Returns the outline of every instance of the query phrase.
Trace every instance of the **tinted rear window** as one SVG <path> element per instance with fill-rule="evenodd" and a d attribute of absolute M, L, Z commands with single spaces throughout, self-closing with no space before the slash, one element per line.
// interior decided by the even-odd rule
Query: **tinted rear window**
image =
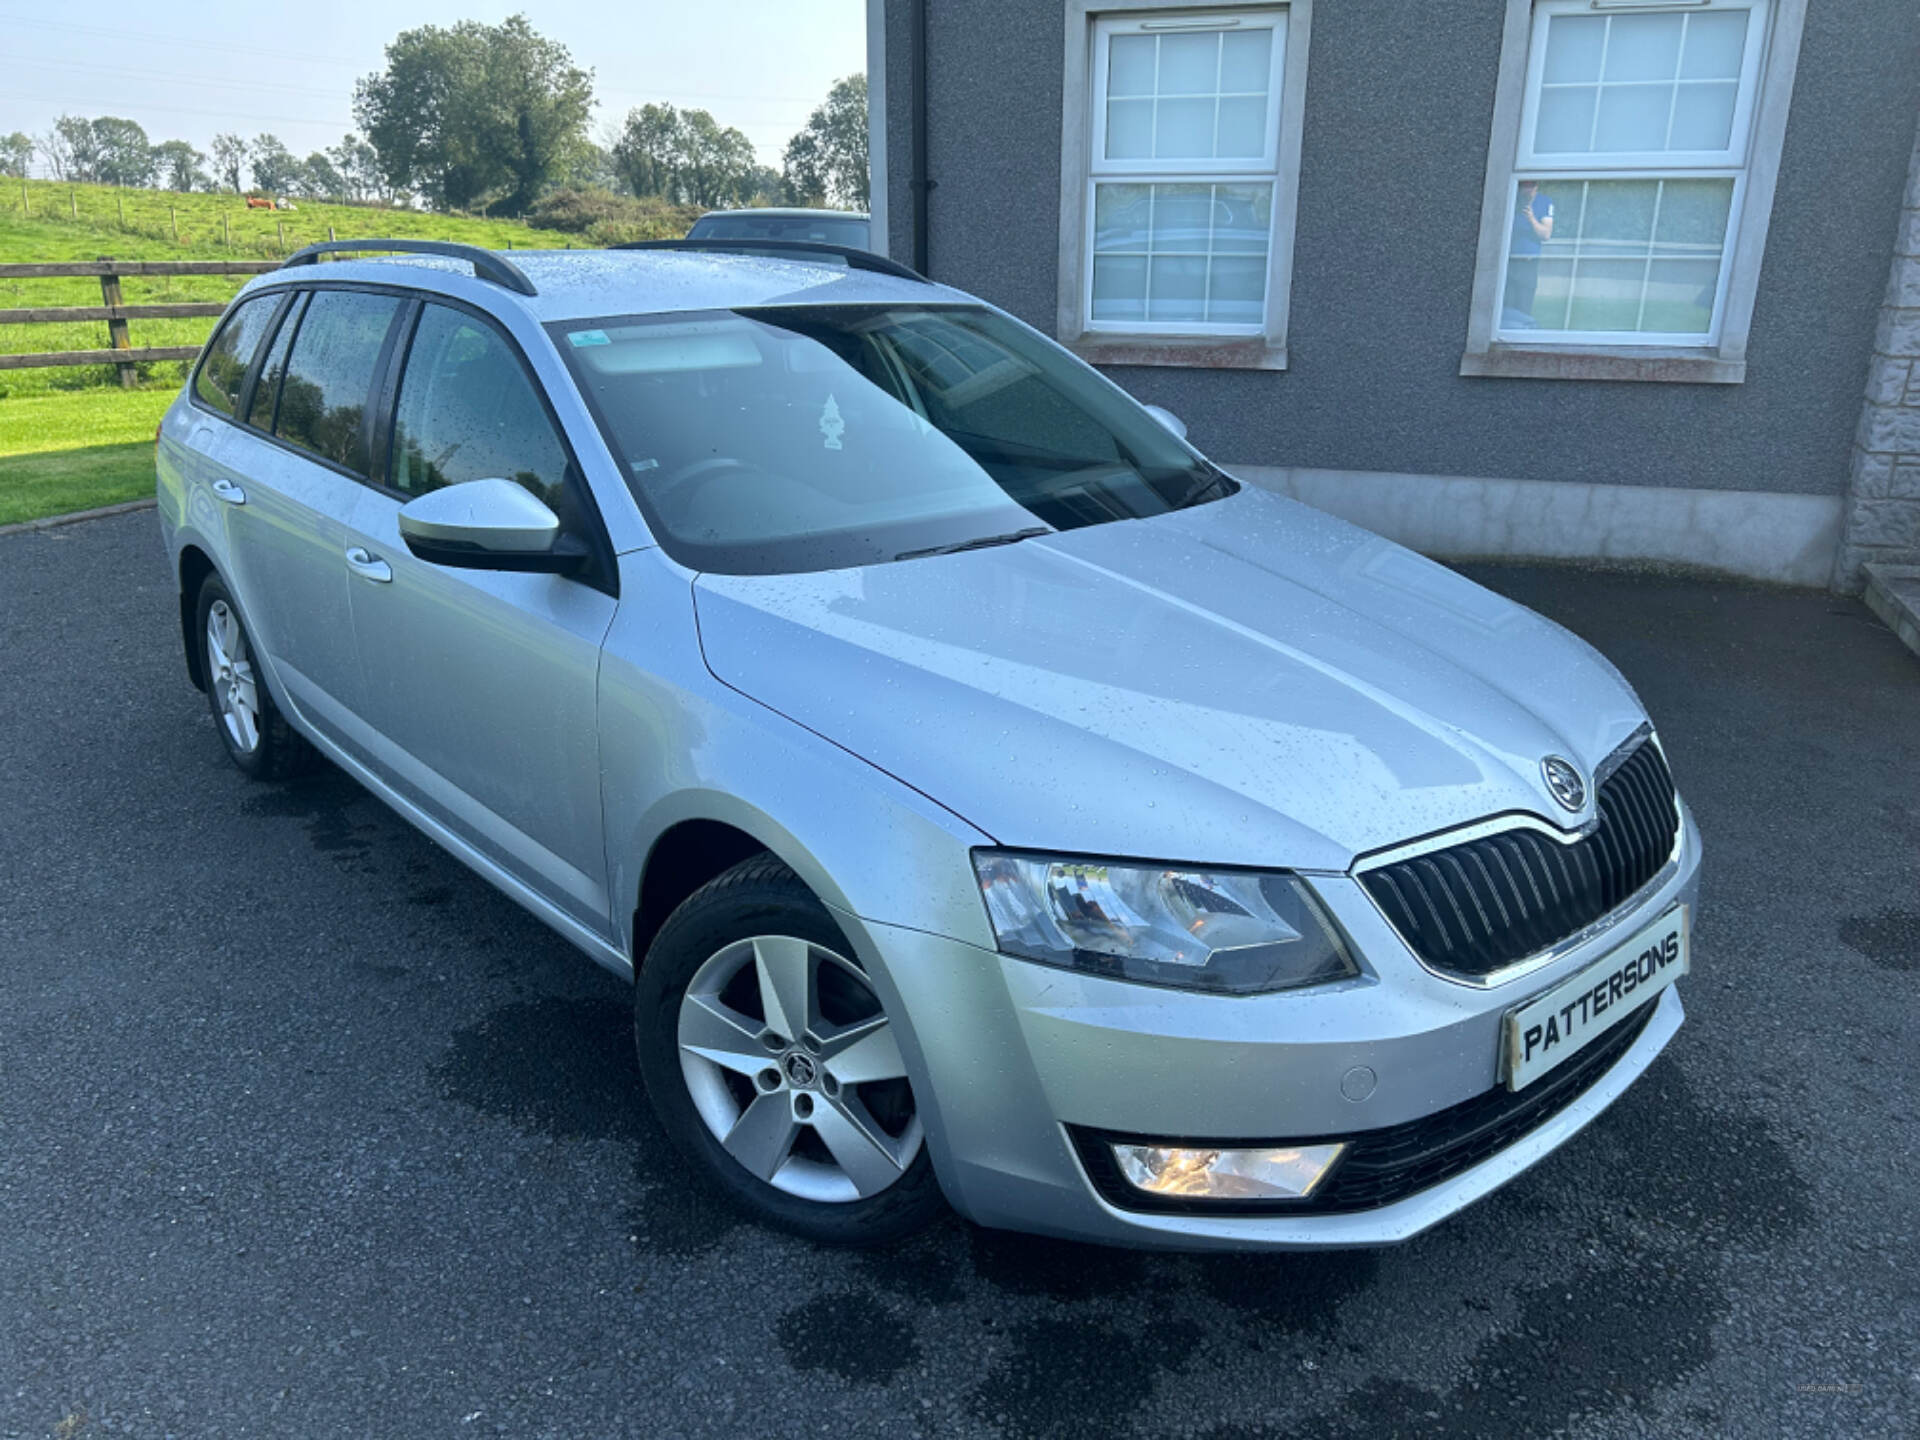
<path fill-rule="evenodd" d="M 315 291 L 293 341 L 278 407 L 275 434 L 364 478 L 370 474 L 366 421 L 373 383 L 385 338 L 401 303 L 395 297 L 340 290 Z"/>
<path fill-rule="evenodd" d="M 277 293 L 254 297 L 243 302 L 231 312 L 206 354 L 195 382 L 195 393 L 203 403 L 230 416 L 237 412 L 245 379 L 255 354 L 282 297 Z"/>
<path fill-rule="evenodd" d="M 768 239 L 825 243 L 864 249 L 868 242 L 868 221 L 832 216 L 723 215 L 703 216 L 689 232 L 689 238 L 728 239 L 735 240 Z"/>

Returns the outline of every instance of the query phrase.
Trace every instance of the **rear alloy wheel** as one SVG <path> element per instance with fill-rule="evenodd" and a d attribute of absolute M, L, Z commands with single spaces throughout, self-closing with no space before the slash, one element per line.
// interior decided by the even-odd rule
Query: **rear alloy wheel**
<path fill-rule="evenodd" d="M 210 708 L 228 754 L 243 772 L 260 779 L 289 779 L 313 767 L 318 752 L 290 726 L 272 699 L 249 635 L 232 596 L 218 576 L 209 576 L 203 583 L 196 603 L 203 678 Z"/>
<path fill-rule="evenodd" d="M 635 1016 L 641 1067 L 653 1106 L 676 1143 L 702 1163 L 734 1199 L 764 1220 L 814 1240 L 853 1245 L 883 1243 L 922 1227 L 943 1208 L 898 1036 L 872 980 L 856 961 L 830 914 L 787 867 L 769 855 L 745 861 L 695 893 L 668 917 L 636 977 Z"/>

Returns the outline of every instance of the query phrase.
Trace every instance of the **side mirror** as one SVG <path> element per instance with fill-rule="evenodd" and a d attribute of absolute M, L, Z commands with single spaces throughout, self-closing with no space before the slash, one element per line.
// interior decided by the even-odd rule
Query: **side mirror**
<path fill-rule="evenodd" d="M 413 554 L 427 562 L 459 568 L 565 574 L 578 569 L 589 553 L 578 540 L 562 534 L 559 519 L 547 505 L 520 485 L 504 479 L 483 479 L 448 486 L 418 497 L 404 505 L 398 515 L 398 531 Z"/>
<path fill-rule="evenodd" d="M 1165 408 L 1152 404 L 1144 404 L 1142 408 L 1165 428 L 1183 441 L 1187 435 L 1187 427 L 1181 419 Z"/>

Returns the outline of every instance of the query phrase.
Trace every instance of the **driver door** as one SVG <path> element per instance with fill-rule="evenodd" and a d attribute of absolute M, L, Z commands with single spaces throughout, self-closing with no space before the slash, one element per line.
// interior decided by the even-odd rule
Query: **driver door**
<path fill-rule="evenodd" d="M 575 477 L 568 450 L 515 346 L 490 321 L 448 304 L 422 304 L 398 385 L 385 485 L 366 492 L 353 515 L 347 560 L 353 624 L 376 742 L 375 769 L 409 800 L 598 936 L 612 935 L 600 794 L 596 701 L 600 648 L 616 609 L 613 597 L 582 578 L 436 566 L 413 556 L 400 536 L 397 516 L 405 501 L 443 486 L 484 478 L 510 479 L 540 496 L 575 534 L 599 524 Z"/>

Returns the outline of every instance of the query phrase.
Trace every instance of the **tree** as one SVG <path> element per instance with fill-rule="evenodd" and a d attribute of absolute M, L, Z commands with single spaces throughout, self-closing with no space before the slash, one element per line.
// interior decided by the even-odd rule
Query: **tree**
<path fill-rule="evenodd" d="M 637 196 L 659 196 L 671 202 L 711 207 L 745 204 L 764 176 L 749 138 L 737 128 L 721 127 L 706 110 L 677 110 L 669 104 L 650 104 L 631 111 L 611 156 L 621 181 Z"/>
<path fill-rule="evenodd" d="M 59 178 L 87 182 L 97 179 L 98 151 L 91 120 L 79 116 L 62 115 L 54 123 L 53 134 L 64 157 Z"/>
<path fill-rule="evenodd" d="M 245 163 L 247 158 L 247 144 L 238 134 L 223 133 L 214 135 L 211 146 L 216 178 L 220 185 L 237 193 L 243 188 Z"/>
<path fill-rule="evenodd" d="M 338 174 L 341 185 L 340 196 L 349 202 L 364 203 L 387 197 L 378 155 L 373 146 L 358 134 L 349 132 L 339 144 L 327 150 L 324 155 Z"/>
<path fill-rule="evenodd" d="M 184 192 L 211 188 L 212 182 L 205 168 L 207 157 L 188 142 L 175 139 L 152 147 L 152 155 L 160 183 L 168 190 Z"/>
<path fill-rule="evenodd" d="M 276 137 L 269 133 L 261 133 L 246 148 L 251 166 L 254 188 L 273 195 L 283 194 L 297 186 L 304 172 L 302 162 Z"/>
<path fill-rule="evenodd" d="M 0 176 L 11 178 L 24 178 L 39 147 L 25 132 L 15 132 L 0 138 Z"/>
<path fill-rule="evenodd" d="M 680 122 L 678 113 L 671 104 L 648 104 L 629 112 L 623 129 L 611 148 L 613 166 L 621 182 L 636 196 L 670 196 L 680 160 Z"/>
<path fill-rule="evenodd" d="M 90 122 L 93 156 L 93 178 L 103 184 L 131 187 L 146 187 L 153 184 L 157 168 L 152 147 L 144 130 L 137 122 L 119 117 L 103 116 Z"/>
<path fill-rule="evenodd" d="M 317 151 L 310 154 L 301 165 L 299 176 L 293 188 L 303 198 L 340 200 L 346 197 L 346 181 L 325 151 Z"/>
<path fill-rule="evenodd" d="M 393 192 L 420 191 L 441 208 L 468 209 L 483 206 L 508 214 L 521 214 L 554 180 L 565 175 L 586 142 L 586 129 L 592 107 L 591 72 L 575 67 L 566 48 L 539 35 L 520 14 L 494 27 L 473 21 L 404 31 L 386 49 L 386 69 L 362 79 L 355 88 L 355 116 L 378 156 L 383 179 Z"/>
<path fill-rule="evenodd" d="M 57 124 L 33 140 L 37 153 L 45 159 L 54 179 L 65 180 L 72 178 L 72 154 L 65 135 Z"/>
<path fill-rule="evenodd" d="M 816 204 L 827 202 L 864 210 L 869 204 L 867 85 L 865 74 L 846 77 L 834 84 L 824 104 L 814 110 L 805 127 L 789 141 L 783 156 L 786 187 L 797 199 Z"/>

